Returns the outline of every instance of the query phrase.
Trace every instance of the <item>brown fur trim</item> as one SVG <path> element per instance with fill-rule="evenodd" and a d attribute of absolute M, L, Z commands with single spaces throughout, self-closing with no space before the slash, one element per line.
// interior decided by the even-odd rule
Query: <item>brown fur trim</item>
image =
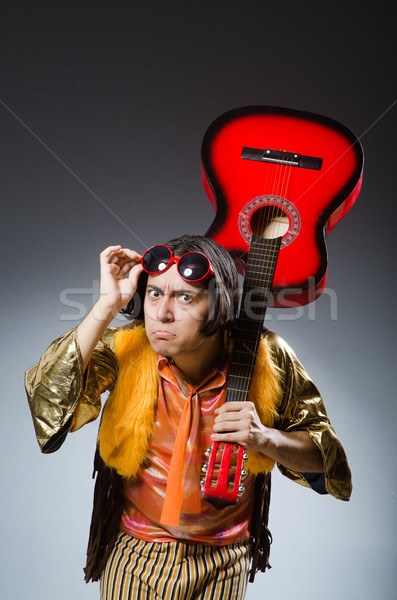
<path fill-rule="evenodd" d="M 267 569 L 272 568 L 269 562 L 270 552 L 270 548 L 272 541 L 272 536 L 268 526 L 269 511 L 271 491 L 271 472 L 258 474 L 255 481 L 254 498 L 254 506 L 251 518 L 250 528 L 251 534 L 250 538 L 251 548 L 251 556 L 252 558 L 249 581 L 253 582 L 255 578 L 255 574 L 259 571 L 263 572 Z"/>
<path fill-rule="evenodd" d="M 116 541 L 118 534 L 122 511 L 121 476 L 117 474 L 115 470 L 106 466 L 100 456 L 97 448 L 94 460 L 94 466 L 93 479 L 96 475 L 94 493 L 93 506 L 88 545 L 86 566 L 84 570 L 86 582 L 93 581 L 98 581 Z"/>

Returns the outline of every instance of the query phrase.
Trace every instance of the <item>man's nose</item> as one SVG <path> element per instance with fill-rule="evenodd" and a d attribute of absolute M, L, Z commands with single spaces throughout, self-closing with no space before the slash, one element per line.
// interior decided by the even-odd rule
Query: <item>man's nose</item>
<path fill-rule="evenodd" d="M 175 317 L 174 312 L 174 308 L 172 299 L 167 297 L 168 296 L 163 296 L 163 297 L 157 306 L 157 312 L 156 316 L 158 320 L 164 322 L 168 322 L 173 321 Z"/>

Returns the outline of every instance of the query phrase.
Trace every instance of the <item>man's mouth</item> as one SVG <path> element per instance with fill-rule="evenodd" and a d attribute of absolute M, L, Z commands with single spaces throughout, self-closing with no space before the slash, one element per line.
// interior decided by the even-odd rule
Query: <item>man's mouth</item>
<path fill-rule="evenodd" d="M 175 337 L 173 333 L 167 331 L 159 330 L 157 331 L 156 331 L 152 334 L 158 339 L 169 339 L 173 337 Z"/>

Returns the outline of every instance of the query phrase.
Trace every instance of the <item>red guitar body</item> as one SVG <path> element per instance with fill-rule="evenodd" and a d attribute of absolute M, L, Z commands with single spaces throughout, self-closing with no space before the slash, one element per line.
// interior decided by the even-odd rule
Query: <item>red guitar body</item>
<path fill-rule="evenodd" d="M 307 304 L 319 296 L 324 289 L 327 272 L 327 254 L 325 237 L 352 206 L 360 192 L 363 164 L 363 154 L 361 144 L 351 132 L 339 123 L 322 116 L 278 107 L 254 106 L 235 109 L 226 113 L 214 121 L 205 134 L 202 149 L 202 164 L 204 187 L 216 212 L 215 220 L 206 234 L 227 249 L 237 259 L 245 260 L 250 244 L 252 231 L 261 235 L 256 229 L 259 221 L 275 210 L 283 215 L 286 230 L 283 236 L 274 277 L 270 305 L 282 307 Z"/>

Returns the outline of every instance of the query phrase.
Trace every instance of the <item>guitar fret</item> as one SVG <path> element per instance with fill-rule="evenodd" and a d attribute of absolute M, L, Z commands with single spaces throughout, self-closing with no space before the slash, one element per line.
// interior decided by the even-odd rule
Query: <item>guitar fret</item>
<path fill-rule="evenodd" d="M 234 385 L 243 384 L 245 380 L 249 380 L 250 378 L 249 376 L 250 372 L 252 376 L 252 374 L 253 368 L 245 371 L 245 374 L 241 373 L 238 373 L 234 372 L 229 374 L 229 382 L 230 382 Z"/>
<path fill-rule="evenodd" d="M 240 364 L 244 364 L 248 367 L 251 363 L 253 364 L 255 360 L 255 353 L 250 349 L 245 353 L 245 355 L 243 351 L 237 353 L 241 356 L 240 357 L 243 362 L 240 362 Z M 249 357 L 249 362 L 247 366 L 247 364 L 247 354 Z M 238 364 L 238 360 L 237 359 L 236 364 Z"/>
<path fill-rule="evenodd" d="M 251 352 L 248 348 L 248 350 L 244 350 L 239 348 L 235 348 L 233 354 L 251 354 Z"/>
<path fill-rule="evenodd" d="M 261 287 L 267 288 L 266 283 L 271 280 L 272 276 L 271 278 L 273 272 L 266 273 L 259 269 L 258 270 L 252 269 L 248 275 L 248 277 L 246 274 L 246 279 L 244 283 L 246 287 L 252 281 L 261 285 Z"/>
<path fill-rule="evenodd" d="M 235 341 L 241 344 L 246 344 L 246 342 L 254 343 L 259 336 L 262 328 L 262 319 L 259 323 L 253 322 L 251 318 L 251 324 L 247 322 L 246 327 L 240 327 L 240 323 L 238 329 L 236 332 L 236 337 Z"/>
<path fill-rule="evenodd" d="M 254 369 L 253 368 L 251 369 L 247 369 L 243 372 L 236 373 L 238 372 L 234 371 L 231 373 L 229 373 L 229 380 L 231 381 L 233 380 L 236 385 L 241 379 L 241 383 L 245 383 L 244 382 L 245 379 L 249 379 L 250 373 L 252 376 L 252 373 Z"/>
<path fill-rule="evenodd" d="M 255 346 L 260 337 L 260 330 L 259 332 L 247 330 L 240 333 L 245 337 L 236 340 L 236 351 L 237 353 L 240 349 L 242 352 L 247 351 L 251 351 L 251 348 Z M 260 323 L 259 328 L 261 331 L 262 326 Z"/>
<path fill-rule="evenodd" d="M 256 272 L 262 275 L 262 274 L 266 274 L 268 272 L 272 272 L 272 269 L 268 267 L 264 267 L 260 265 L 252 265 L 251 270 L 250 268 L 250 273 L 248 274 L 248 278 L 249 278 L 251 273 Z"/>
<path fill-rule="evenodd" d="M 258 324 L 256 323 L 257 319 L 252 318 L 256 316 L 253 313 L 253 309 L 251 306 L 250 314 L 249 318 L 244 309 L 242 309 L 243 315 L 239 317 L 238 322 L 236 325 L 237 329 L 236 334 L 237 336 L 239 331 L 244 335 L 248 328 L 254 328 L 254 327 L 258 328 Z M 257 309 L 257 313 L 260 314 L 265 311 L 260 305 Z"/>
<path fill-rule="evenodd" d="M 255 248 L 255 244 L 253 247 L 251 244 L 250 255 L 256 258 L 261 258 L 263 255 L 268 254 L 273 254 L 277 253 L 277 249 L 275 246 L 271 245 L 267 246 L 263 245 L 260 247 Z"/>
<path fill-rule="evenodd" d="M 229 379 L 233 379 L 232 378 L 239 380 L 240 379 L 247 379 L 248 377 L 249 376 L 245 375 L 233 373 L 234 374 L 229 374 Z"/>
<path fill-rule="evenodd" d="M 232 369 L 234 370 L 230 371 L 230 374 L 233 374 L 233 376 L 237 376 L 238 377 L 242 371 L 242 366 L 249 370 L 254 368 L 254 359 L 249 365 L 240 363 L 240 367 L 236 365 L 236 369 Z"/>
<path fill-rule="evenodd" d="M 254 366 L 252 366 L 252 369 L 245 370 L 245 374 L 241 372 L 237 373 L 235 371 L 229 374 L 229 381 L 233 381 L 231 382 L 237 385 L 241 380 L 241 383 L 243 383 L 243 379 L 244 380 L 249 378 L 249 373 L 253 371 Z"/>
<path fill-rule="evenodd" d="M 256 335 L 254 339 L 244 341 L 244 344 L 245 350 L 241 350 L 240 353 L 243 356 L 239 357 L 242 359 L 242 364 L 247 364 L 247 362 L 245 359 L 244 352 L 249 354 L 252 355 L 256 348 L 256 346 L 259 342 L 260 338 L 260 335 Z M 235 352 L 239 354 L 239 349 L 237 347 L 235 351 Z"/>
<path fill-rule="evenodd" d="M 262 275 L 272 271 L 271 266 L 266 266 L 254 264 L 252 264 L 248 275 L 249 278 L 252 272 L 256 272 Z"/>
<path fill-rule="evenodd" d="M 249 368 L 253 367 L 255 361 L 254 360 L 254 355 L 251 354 L 252 358 L 252 361 L 248 365 L 247 362 L 243 363 L 235 363 L 238 370 L 239 368 L 240 370 L 239 372 L 241 372 L 241 365 L 242 366 Z M 233 373 L 235 372 L 234 370 Z M 239 364 L 240 366 L 238 366 Z"/>
<path fill-rule="evenodd" d="M 234 376 L 238 378 L 239 378 L 241 374 L 247 373 L 253 370 L 255 363 L 254 357 L 252 354 L 252 361 L 250 365 L 245 365 L 245 369 L 243 372 L 243 367 L 241 366 L 237 367 L 237 369 L 234 369 L 230 371 L 230 375 L 228 376 Z"/>
<path fill-rule="evenodd" d="M 233 365 L 237 365 L 235 366 L 239 365 L 243 366 L 247 368 L 251 368 L 245 363 L 240 363 L 236 361 L 233 361 Z"/>
<path fill-rule="evenodd" d="M 273 272 L 266 273 L 259 269 L 258 270 L 253 269 L 246 275 L 246 279 L 244 283 L 245 287 L 252 281 L 259 285 L 268 289 L 267 283 L 271 281 Z"/>
<path fill-rule="evenodd" d="M 277 258 L 277 252 L 264 252 L 257 256 L 251 254 L 251 262 L 254 263 L 265 264 L 266 262 L 265 258 L 270 258 L 274 260 L 274 262 Z"/>
<path fill-rule="evenodd" d="M 248 394 L 248 393 L 244 395 L 247 397 L 243 398 L 241 397 L 236 398 L 232 396 L 229 398 L 230 397 L 226 397 L 225 402 L 242 402 L 246 401 Z"/>
<path fill-rule="evenodd" d="M 234 397 L 239 396 L 248 395 L 250 386 L 248 386 L 244 388 L 243 387 L 239 388 L 229 387 L 227 393 L 230 398 L 230 396 Z"/>

